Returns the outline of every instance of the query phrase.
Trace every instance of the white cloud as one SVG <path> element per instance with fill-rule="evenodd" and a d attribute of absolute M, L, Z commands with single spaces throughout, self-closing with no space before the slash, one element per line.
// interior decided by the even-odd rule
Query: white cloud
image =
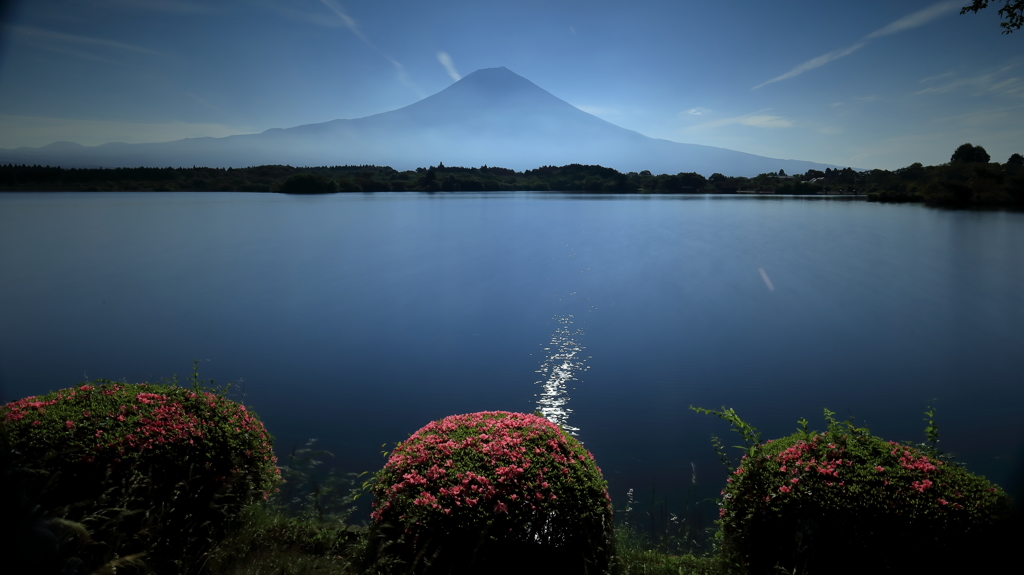
<path fill-rule="evenodd" d="M 0 148 L 14 148 L 23 146 L 36 147 L 59 141 L 69 141 L 90 146 L 113 142 L 138 143 L 164 142 L 194 137 L 217 137 L 253 133 L 254 129 L 207 123 L 169 122 L 151 123 L 8 115 L 0 114 Z"/>
<path fill-rule="evenodd" d="M 830 62 L 848 55 L 863 47 L 866 43 L 862 42 L 847 48 L 831 52 L 807 61 L 797 66 L 786 73 L 762 83 L 754 87 L 755 90 L 769 84 L 797 76 L 807 71 L 824 65 Z"/>
<path fill-rule="evenodd" d="M 711 110 L 706 108 L 700 107 L 696 107 L 690 109 L 685 112 L 685 114 L 690 115 L 694 115 L 698 116 L 705 115 L 711 112 Z"/>
<path fill-rule="evenodd" d="M 450 56 L 447 52 L 439 51 L 437 54 L 437 59 L 445 69 L 449 76 L 455 81 L 461 80 L 461 75 L 458 73 Z"/>
<path fill-rule="evenodd" d="M 755 113 L 734 117 L 715 120 L 692 126 L 686 129 L 688 131 L 694 131 L 718 128 L 733 125 L 740 125 L 759 128 L 788 128 L 792 127 L 796 124 L 792 119 L 782 116 L 762 114 L 760 111 Z"/>
<path fill-rule="evenodd" d="M 916 12 L 897 20 L 865 37 L 865 40 L 868 40 L 892 34 L 924 25 L 944 15 L 959 11 L 963 3 L 962 0 L 952 0 L 950 1 L 942 2 Z"/>
<path fill-rule="evenodd" d="M 755 90 L 772 83 L 791 78 L 840 58 L 850 55 L 865 45 L 871 40 L 921 26 L 930 22 L 937 18 L 959 9 L 962 0 L 950 0 L 933 5 L 897 20 L 867 35 L 859 42 L 849 47 L 833 51 L 807 61 L 795 67 L 786 73 L 762 83 L 752 88 Z"/>

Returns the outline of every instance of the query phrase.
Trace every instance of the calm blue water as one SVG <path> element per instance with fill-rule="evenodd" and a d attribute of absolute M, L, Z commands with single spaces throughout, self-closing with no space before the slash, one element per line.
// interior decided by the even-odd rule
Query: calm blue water
<path fill-rule="evenodd" d="M 221 382 L 241 379 L 245 397 L 277 438 L 280 453 L 314 436 L 344 470 L 376 470 L 382 465 L 381 444 L 400 441 L 433 418 L 480 410 L 532 411 L 541 408 L 573 429 L 599 460 L 619 509 L 630 487 L 645 501 L 654 489 L 677 514 L 689 499 L 716 496 L 725 476 L 708 441 L 712 432 L 735 444 L 724 422 L 689 411 L 686 406 L 732 407 L 771 438 L 790 433 L 801 416 L 822 427 L 822 407 L 853 417 L 887 439 L 924 441 L 922 413 L 928 404 L 937 406 L 943 447 L 977 471 L 1003 484 L 1014 482 L 1024 451 L 1024 217 L 1022 213 L 953 211 L 828 199 L 673 196 L 573 196 L 554 194 L 389 194 L 310 197 L 231 193 L 0 194 L 0 399 L 6 401 L 98 378 L 141 381 L 190 372 L 192 358 L 202 359 L 201 374 Z"/>

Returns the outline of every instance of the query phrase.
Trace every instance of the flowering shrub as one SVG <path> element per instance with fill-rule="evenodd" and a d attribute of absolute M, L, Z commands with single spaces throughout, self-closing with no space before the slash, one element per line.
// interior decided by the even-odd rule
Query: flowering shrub
<path fill-rule="evenodd" d="M 135 526 L 151 540 L 126 541 L 117 553 L 122 556 L 146 547 L 148 563 L 161 561 L 151 545 L 158 540 L 172 541 L 184 537 L 205 542 L 213 538 L 242 506 L 268 496 L 280 481 L 270 437 L 259 419 L 242 405 L 200 388 L 187 389 L 171 385 L 126 384 L 100 380 L 41 396 L 18 400 L 0 408 L 0 422 L 10 437 L 14 450 L 27 462 L 49 474 L 52 486 L 39 496 L 48 509 L 68 509 L 66 517 L 75 521 L 107 520 L 86 527 L 99 529 L 110 522 L 109 512 L 98 513 L 98 508 L 143 511 L 150 524 Z M 178 563 L 183 552 L 180 547 L 167 551 Z"/>
<path fill-rule="evenodd" d="M 922 449 L 874 437 L 866 429 L 835 421 L 826 409 L 829 426 L 825 433 L 803 430 L 779 440 L 753 444 L 727 479 L 720 511 L 720 535 L 725 557 L 754 573 L 767 572 L 779 566 L 809 572 L 874 572 L 903 569 L 922 570 L 931 562 L 948 565 L 952 552 L 965 549 L 976 556 L 984 556 L 983 547 L 1009 513 L 1009 499 L 999 487 L 955 464 L 945 461 L 932 449 Z"/>
<path fill-rule="evenodd" d="M 394 547 L 412 571 L 503 572 L 541 564 L 570 572 L 600 573 L 607 569 L 612 553 L 612 507 L 603 478 L 590 453 L 555 424 L 540 416 L 498 411 L 451 416 L 426 425 L 393 450 L 384 468 L 376 475 L 373 491 L 376 498 L 372 516 L 377 527 L 399 541 Z"/>

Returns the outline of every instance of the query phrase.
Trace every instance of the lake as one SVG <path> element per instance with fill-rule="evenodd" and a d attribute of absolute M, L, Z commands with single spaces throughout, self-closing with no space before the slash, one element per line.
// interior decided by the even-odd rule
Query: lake
<path fill-rule="evenodd" d="M 543 411 L 577 434 L 602 467 L 617 509 L 624 509 L 627 491 L 634 488 L 638 512 L 664 510 L 709 525 L 714 499 L 726 476 L 709 440 L 714 433 L 731 445 L 740 441 L 722 420 L 688 410 L 688 406 L 733 407 L 768 439 L 790 434 L 802 416 L 821 429 L 825 407 L 887 439 L 925 441 L 923 411 L 936 406 L 942 448 L 978 472 L 1016 492 L 1024 447 L 1024 213 L 938 210 L 918 205 L 886 205 L 841 198 L 573 195 L 550 193 L 431 194 L 391 193 L 304 197 L 238 193 L 2 193 L 0 202 L 0 399 L 4 402 L 98 378 L 137 382 L 190 373 L 193 359 L 201 359 L 201 377 L 240 382 L 233 396 L 254 407 L 276 439 L 280 456 L 312 437 L 337 457 L 330 463 L 346 471 L 376 471 L 385 462 L 380 453 L 435 418 L 482 410 Z"/>

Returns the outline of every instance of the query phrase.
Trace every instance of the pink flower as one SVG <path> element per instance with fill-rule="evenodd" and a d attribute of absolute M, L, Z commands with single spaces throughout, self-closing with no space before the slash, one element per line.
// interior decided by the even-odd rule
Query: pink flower
<path fill-rule="evenodd" d="M 791 491 L 791 488 L 788 486 L 781 486 L 779 489 L 780 492 L 787 493 Z"/>
<path fill-rule="evenodd" d="M 879 472 L 884 472 L 884 467 L 880 466 L 876 466 L 876 470 Z"/>
<path fill-rule="evenodd" d="M 71 429 L 74 427 L 74 423 L 72 421 L 68 420 L 65 423 L 67 429 Z"/>

